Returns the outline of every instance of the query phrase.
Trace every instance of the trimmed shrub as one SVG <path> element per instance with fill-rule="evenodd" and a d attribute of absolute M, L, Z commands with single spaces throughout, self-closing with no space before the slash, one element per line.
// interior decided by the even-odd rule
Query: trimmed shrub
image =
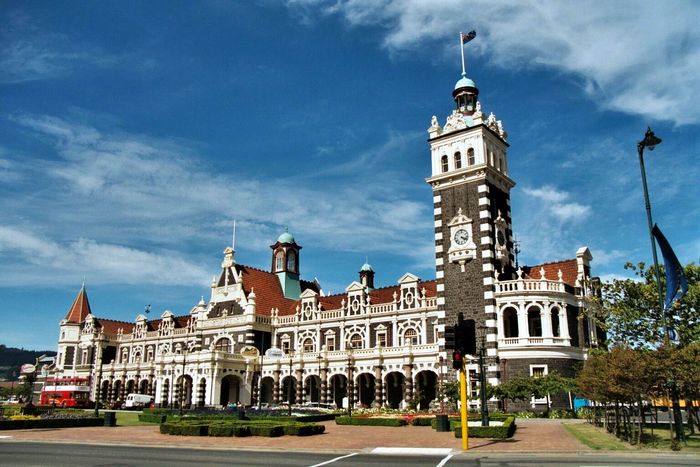
<path fill-rule="evenodd" d="M 504 439 L 512 437 L 516 429 L 515 419 L 514 417 L 510 417 L 504 421 L 502 426 L 492 426 L 484 427 L 480 426 L 474 427 L 469 427 L 468 430 L 469 437 L 478 438 L 487 438 Z M 461 439 L 462 433 L 461 425 L 459 425 L 454 429 L 455 437 Z"/>
<path fill-rule="evenodd" d="M 164 423 L 167 419 L 167 415 L 163 414 L 142 413 L 138 415 L 139 421 L 146 423 L 156 423 L 160 424 Z"/>
<path fill-rule="evenodd" d="M 3 420 L 0 420 L 0 430 L 26 429 L 47 428 L 87 427 L 94 426 L 104 426 L 104 418 L 100 417 L 81 417 L 79 418 L 62 418 L 40 419 Z"/>
<path fill-rule="evenodd" d="M 249 427 L 252 436 L 275 437 L 283 436 L 285 434 L 283 425 L 260 425 L 256 426 L 254 425 Z"/>
<path fill-rule="evenodd" d="M 234 427 L 231 425 L 215 425 L 213 424 L 209 426 L 208 436 L 215 437 L 229 437 L 233 436 L 233 431 Z"/>
<path fill-rule="evenodd" d="M 435 421 L 436 421 L 435 417 L 416 417 L 411 420 L 411 425 L 414 426 L 431 426 L 435 429 Z"/>
<path fill-rule="evenodd" d="M 347 425 L 370 426 L 385 426 L 398 427 L 407 425 L 406 419 L 400 418 L 382 418 L 378 417 L 366 418 L 352 417 L 342 416 L 335 419 L 337 425 Z"/>
<path fill-rule="evenodd" d="M 291 425 L 284 426 L 284 435 L 301 436 L 308 436 L 312 435 L 321 434 L 325 431 L 325 426 L 321 425 L 311 424 L 295 424 Z"/>

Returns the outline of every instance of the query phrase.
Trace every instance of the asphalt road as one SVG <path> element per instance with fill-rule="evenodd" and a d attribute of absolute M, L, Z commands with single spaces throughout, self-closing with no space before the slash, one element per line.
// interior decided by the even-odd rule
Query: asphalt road
<path fill-rule="evenodd" d="M 367 466 L 397 467 L 418 466 L 477 466 L 481 467 L 538 466 L 577 466 L 581 467 L 620 466 L 697 466 L 700 459 L 696 456 L 673 455 L 603 454 L 580 455 L 544 454 L 474 455 L 467 453 L 428 455 L 411 455 L 379 454 L 370 452 L 337 454 L 298 452 L 228 450 L 205 450 L 199 449 L 85 445 L 48 443 L 35 443 L 0 440 L 0 466 L 50 466 L 54 467 L 111 466 L 153 466 L 157 467 L 186 466 L 206 467 L 211 466 L 330 466 L 334 467 Z"/>

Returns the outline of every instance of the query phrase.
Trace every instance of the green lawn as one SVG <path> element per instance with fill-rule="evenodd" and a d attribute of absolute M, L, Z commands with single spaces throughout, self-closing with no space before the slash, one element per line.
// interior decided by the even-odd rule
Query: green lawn
<path fill-rule="evenodd" d="M 601 450 L 630 451 L 644 449 L 649 449 L 670 450 L 670 442 L 668 430 L 655 430 L 653 439 L 648 428 L 646 429 L 642 440 L 642 447 L 634 446 L 620 440 L 602 428 L 585 423 L 586 424 L 564 424 L 565 428 L 576 438 L 591 449 Z M 696 434 L 691 437 L 686 432 L 687 440 L 687 444 L 682 445 L 682 451 L 686 453 L 700 453 L 700 435 Z"/>
<path fill-rule="evenodd" d="M 153 424 L 139 421 L 138 416 L 141 412 L 140 411 L 132 412 L 122 412 L 117 412 L 117 426 L 130 426 L 151 425 L 155 425 Z"/>

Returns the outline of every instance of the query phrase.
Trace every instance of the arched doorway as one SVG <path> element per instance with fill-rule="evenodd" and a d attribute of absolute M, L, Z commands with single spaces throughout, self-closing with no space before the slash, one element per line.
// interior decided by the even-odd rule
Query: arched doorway
<path fill-rule="evenodd" d="M 360 406 L 364 408 L 371 408 L 375 398 L 375 376 L 369 373 L 363 373 L 358 375 L 356 385 L 356 393 L 355 395 Z"/>
<path fill-rule="evenodd" d="M 435 400 L 437 396 L 438 377 L 436 373 L 430 370 L 420 371 L 416 376 L 415 393 L 418 410 L 427 410 L 431 401 Z"/>
<path fill-rule="evenodd" d="M 297 381 L 295 377 L 286 376 L 282 381 L 281 387 L 281 391 L 280 400 L 284 403 L 290 403 L 289 401 L 291 400 L 291 404 L 295 404 L 297 402 L 296 397 L 296 393 Z M 291 389 L 289 388 L 291 383 Z"/>
<path fill-rule="evenodd" d="M 542 337 L 542 330 L 541 311 L 538 306 L 530 306 L 527 313 L 528 319 L 529 337 Z"/>
<path fill-rule="evenodd" d="M 271 404 L 273 401 L 273 397 L 274 381 L 272 377 L 265 377 L 261 379 L 260 400 L 261 404 Z"/>
<path fill-rule="evenodd" d="M 343 400 L 347 395 L 347 376 L 340 374 L 336 374 L 331 377 L 329 381 L 329 389 L 332 396 L 328 400 L 335 404 L 337 408 L 343 408 Z"/>
<path fill-rule="evenodd" d="M 134 380 L 128 380 L 126 384 L 126 395 L 134 393 L 135 391 L 136 384 Z"/>
<path fill-rule="evenodd" d="M 228 375 L 221 379 L 221 387 L 219 403 L 222 406 L 226 406 L 231 402 L 235 403 L 240 402 L 240 391 L 241 381 L 239 377 L 234 375 Z"/>
<path fill-rule="evenodd" d="M 148 394 L 148 380 L 146 379 L 142 379 L 139 385 L 139 389 L 138 393 L 141 394 Z"/>
<path fill-rule="evenodd" d="M 110 400 L 110 391 L 109 380 L 103 380 L 101 384 L 99 399 L 103 402 Z"/>
<path fill-rule="evenodd" d="M 387 403 L 390 407 L 395 409 L 399 409 L 404 398 L 405 388 L 405 378 L 403 374 L 399 372 L 391 372 L 386 375 L 385 380 Z"/>
<path fill-rule="evenodd" d="M 305 396 L 304 399 L 311 402 L 316 403 L 320 402 L 320 377 L 316 375 L 311 375 L 306 378 L 304 386 L 304 392 Z"/>

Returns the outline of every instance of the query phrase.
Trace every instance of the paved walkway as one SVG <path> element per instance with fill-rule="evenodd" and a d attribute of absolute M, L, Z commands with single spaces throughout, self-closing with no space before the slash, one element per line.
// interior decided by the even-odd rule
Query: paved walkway
<path fill-rule="evenodd" d="M 286 436 L 276 438 L 254 437 L 234 438 L 174 436 L 159 434 L 159 426 L 100 427 L 1 431 L 0 435 L 11 436 L 10 440 L 104 444 L 114 444 L 225 449 L 268 449 L 325 452 L 344 451 L 360 451 L 381 447 L 448 448 L 461 452 L 461 440 L 456 438 L 452 432 L 437 432 L 429 427 L 385 427 L 341 426 L 331 422 L 324 422 L 327 431 L 321 435 L 304 437 Z M 591 450 L 570 435 L 560 420 L 542 421 L 519 420 L 515 436 L 508 440 L 469 439 L 469 450 L 476 452 L 582 452 Z"/>

